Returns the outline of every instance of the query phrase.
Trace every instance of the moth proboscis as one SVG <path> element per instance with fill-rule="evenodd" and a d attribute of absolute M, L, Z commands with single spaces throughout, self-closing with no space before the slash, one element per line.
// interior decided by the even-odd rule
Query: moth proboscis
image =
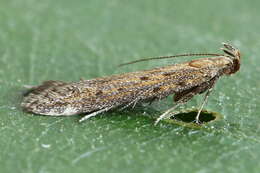
<path fill-rule="evenodd" d="M 224 54 L 212 54 L 208 53 L 198 54 L 186 54 L 151 58 L 134 61 L 127 64 L 154 59 L 161 59 L 185 56 L 207 56 L 206 58 L 202 58 L 180 63 L 142 71 L 132 72 L 87 80 L 81 80 L 77 82 L 49 81 L 44 81 L 41 85 L 33 87 L 25 94 L 21 106 L 25 111 L 37 114 L 53 116 L 67 116 L 85 113 L 89 113 L 79 120 L 80 122 L 117 107 L 126 107 L 141 102 L 159 100 L 163 99 L 169 95 L 174 94 L 173 100 L 177 103 L 173 107 L 163 113 L 155 122 L 156 125 L 160 120 L 174 115 L 173 111 L 180 105 L 185 103 L 191 99 L 194 95 L 205 93 L 203 101 L 199 108 L 195 123 L 199 123 L 199 116 L 203 107 L 204 106 L 211 91 L 219 77 L 225 75 L 229 75 L 237 72 L 240 67 L 240 51 L 229 44 L 223 43 L 224 48 L 222 48 Z"/>

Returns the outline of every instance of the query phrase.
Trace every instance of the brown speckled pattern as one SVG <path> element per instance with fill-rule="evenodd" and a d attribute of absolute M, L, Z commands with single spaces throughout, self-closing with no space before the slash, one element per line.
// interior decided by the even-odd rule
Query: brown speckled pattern
<path fill-rule="evenodd" d="M 68 83 L 60 81 L 44 81 L 41 85 L 34 87 L 25 95 L 21 105 L 25 111 L 37 114 L 59 116 L 65 116 L 83 113 L 94 112 L 105 108 L 123 106 L 136 102 L 155 100 L 159 100 L 164 98 L 171 94 L 175 94 L 174 101 L 179 102 L 186 102 L 196 94 L 200 94 L 213 87 L 218 78 L 224 74 L 228 75 L 238 71 L 240 63 L 240 54 L 238 50 L 229 45 L 224 44 L 226 55 L 213 58 L 202 58 L 178 64 L 166 66 L 149 70 L 139 71 L 88 80 L 82 80 L 78 82 L 74 82 Z"/>

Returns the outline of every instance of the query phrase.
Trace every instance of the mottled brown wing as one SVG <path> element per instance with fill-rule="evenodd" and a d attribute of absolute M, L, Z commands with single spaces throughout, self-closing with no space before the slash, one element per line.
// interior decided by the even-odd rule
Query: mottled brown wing
<path fill-rule="evenodd" d="M 206 82 L 218 75 L 219 68 L 217 68 L 212 60 L 204 59 L 194 61 L 148 70 L 117 75 L 89 80 L 86 80 L 73 83 L 63 83 L 59 81 L 46 82 L 39 86 L 25 96 L 21 106 L 27 111 L 38 114 L 51 115 L 72 115 L 85 112 L 91 112 L 113 106 L 118 106 L 140 101 L 154 99 L 161 99 L 173 93 L 178 93 Z"/>
<path fill-rule="evenodd" d="M 84 112 L 89 112 L 113 106 L 124 105 L 141 101 L 146 100 L 161 99 L 171 94 L 181 92 L 202 84 L 209 81 L 215 77 L 220 74 L 221 69 L 226 66 L 222 64 L 219 68 L 219 65 L 216 61 L 219 59 L 211 59 L 205 58 L 184 63 L 157 68 L 150 70 L 141 71 L 128 73 L 85 81 L 78 82 L 78 86 L 82 86 L 82 91 L 87 90 L 86 94 L 82 94 L 82 103 L 84 103 Z M 89 89 L 92 92 L 88 92 Z M 228 60 L 226 63 L 229 64 Z"/>

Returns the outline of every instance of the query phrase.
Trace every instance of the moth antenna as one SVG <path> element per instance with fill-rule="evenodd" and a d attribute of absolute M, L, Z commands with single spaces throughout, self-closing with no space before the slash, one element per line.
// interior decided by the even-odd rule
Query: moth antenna
<path fill-rule="evenodd" d="M 154 57 L 148 58 L 144 58 L 137 60 L 125 63 L 119 64 L 118 67 L 121 67 L 127 65 L 136 63 L 140 62 L 153 60 L 160 59 L 166 59 L 180 57 L 196 56 L 224 56 L 223 54 L 219 54 L 207 53 L 191 53 L 187 54 L 182 54 L 176 55 L 164 56 Z"/>

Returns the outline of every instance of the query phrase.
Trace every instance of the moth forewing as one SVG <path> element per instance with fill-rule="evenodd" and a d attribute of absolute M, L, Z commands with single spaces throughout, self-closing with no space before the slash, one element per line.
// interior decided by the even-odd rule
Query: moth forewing
<path fill-rule="evenodd" d="M 228 75 L 234 73 L 239 70 L 240 64 L 240 51 L 229 45 L 224 43 L 224 55 L 216 54 L 186 54 L 163 57 L 148 58 L 148 60 L 170 58 L 188 56 L 215 56 L 211 58 L 202 58 L 177 64 L 141 71 L 127 73 L 88 80 L 83 80 L 76 82 L 67 83 L 59 81 L 48 81 L 39 86 L 33 88 L 25 95 L 21 105 L 25 111 L 37 114 L 59 116 L 65 116 L 86 113 L 90 113 L 79 121 L 82 121 L 116 107 L 126 107 L 144 101 L 155 100 L 159 100 L 173 94 L 176 105 L 172 108 L 168 110 L 157 119 L 156 123 L 172 114 L 176 107 L 190 100 L 194 95 L 206 92 L 203 102 L 200 107 L 195 121 L 199 124 L 199 114 L 218 78 L 224 74 Z M 129 64 L 146 60 L 142 59 L 141 60 L 128 63 Z"/>

